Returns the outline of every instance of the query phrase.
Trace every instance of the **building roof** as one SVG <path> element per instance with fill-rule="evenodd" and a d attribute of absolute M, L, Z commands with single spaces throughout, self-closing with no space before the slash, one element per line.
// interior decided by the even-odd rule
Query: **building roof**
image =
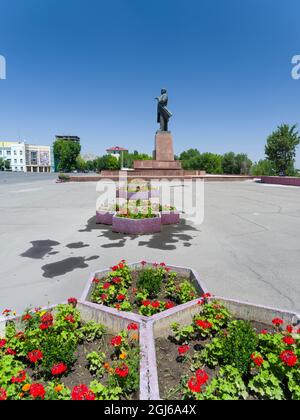
<path fill-rule="evenodd" d="M 118 146 L 114 146 L 116 147 L 112 147 L 106 150 L 106 151 L 110 152 L 108 151 L 127 151 L 129 150 Z"/>

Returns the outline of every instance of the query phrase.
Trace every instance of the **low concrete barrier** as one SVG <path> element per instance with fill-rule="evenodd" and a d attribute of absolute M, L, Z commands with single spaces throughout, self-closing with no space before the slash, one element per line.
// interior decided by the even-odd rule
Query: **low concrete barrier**
<path fill-rule="evenodd" d="M 285 185 L 294 186 L 300 186 L 300 177 L 284 177 L 266 176 L 262 176 L 261 178 L 261 182 L 267 184 Z"/>

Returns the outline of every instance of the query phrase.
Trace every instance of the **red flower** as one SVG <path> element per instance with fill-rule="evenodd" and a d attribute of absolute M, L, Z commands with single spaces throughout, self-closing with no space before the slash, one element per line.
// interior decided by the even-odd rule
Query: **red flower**
<path fill-rule="evenodd" d="M 205 301 L 201 299 L 198 301 L 198 305 L 204 305 L 205 303 Z"/>
<path fill-rule="evenodd" d="M 122 309 L 121 308 L 121 306 L 118 302 L 116 305 L 115 303 L 115 308 L 118 310 Z"/>
<path fill-rule="evenodd" d="M 103 301 L 107 300 L 108 296 L 107 294 L 102 294 L 101 297 L 102 301 Z"/>
<path fill-rule="evenodd" d="M 282 319 L 278 318 L 274 318 L 272 321 L 272 323 L 276 326 L 282 325 L 284 322 Z"/>
<path fill-rule="evenodd" d="M 142 302 L 142 305 L 145 307 L 147 307 L 152 303 L 148 300 L 146 300 Z"/>
<path fill-rule="evenodd" d="M 30 389 L 30 395 L 35 399 L 39 398 L 44 399 L 45 395 L 45 390 L 43 385 L 38 383 L 36 384 L 31 384 Z"/>
<path fill-rule="evenodd" d="M 297 334 L 300 334 L 300 327 L 297 331 Z"/>
<path fill-rule="evenodd" d="M 42 323 L 41 321 L 40 329 L 43 331 L 46 330 L 51 327 L 53 326 L 53 315 L 49 312 L 48 312 L 42 316 L 41 319 Z"/>
<path fill-rule="evenodd" d="M 95 400 L 95 396 L 94 394 L 86 385 L 82 384 L 78 386 L 76 386 L 74 387 L 71 395 L 73 401 L 91 401 Z"/>
<path fill-rule="evenodd" d="M 124 363 L 121 367 L 117 368 L 116 368 L 115 372 L 118 376 L 123 378 L 127 377 L 129 373 L 129 369 L 127 365 Z"/>
<path fill-rule="evenodd" d="M 263 329 L 260 333 L 260 334 L 265 335 L 269 334 L 267 333 L 269 332 L 265 329 Z"/>
<path fill-rule="evenodd" d="M 136 323 L 132 323 L 128 325 L 127 329 L 128 331 L 133 330 L 138 330 L 139 327 L 138 326 Z"/>
<path fill-rule="evenodd" d="M 204 320 L 197 320 L 196 323 L 198 326 L 205 330 L 212 328 L 213 325 L 208 321 Z"/>
<path fill-rule="evenodd" d="M 114 266 L 112 267 L 111 268 L 112 271 L 117 271 L 119 267 L 118 266 Z"/>
<path fill-rule="evenodd" d="M 71 323 L 72 324 L 74 324 L 76 322 L 73 315 L 69 314 L 71 315 L 69 315 L 65 317 L 65 321 L 67 321 Z"/>
<path fill-rule="evenodd" d="M 287 332 L 291 334 L 293 331 L 293 326 L 291 325 L 287 325 L 286 330 Z"/>
<path fill-rule="evenodd" d="M 11 348 L 9 348 L 6 350 L 6 354 L 9 355 L 14 356 L 18 353 L 16 351 Z"/>
<path fill-rule="evenodd" d="M 3 339 L 1 340 L 0 341 L 0 348 L 3 348 L 7 343 L 8 342 L 4 339 Z"/>
<path fill-rule="evenodd" d="M 47 324 L 40 324 L 39 329 L 40 327 L 40 330 L 44 331 L 51 327 L 51 325 Z"/>
<path fill-rule="evenodd" d="M 12 312 L 12 310 L 10 309 L 5 309 L 2 313 L 2 315 L 7 316 L 9 316 Z"/>
<path fill-rule="evenodd" d="M 72 307 L 76 307 L 78 302 L 78 300 L 76 298 L 72 297 L 68 299 L 68 304 L 74 306 Z"/>
<path fill-rule="evenodd" d="M 126 297 L 125 295 L 121 294 L 117 296 L 117 300 L 120 301 L 124 301 Z"/>
<path fill-rule="evenodd" d="M 225 317 L 221 314 L 217 314 L 215 318 L 218 320 L 220 320 L 224 318 Z"/>
<path fill-rule="evenodd" d="M 263 358 L 259 355 L 256 355 L 254 352 L 251 356 L 252 361 L 259 367 L 264 363 L 264 362 Z"/>
<path fill-rule="evenodd" d="M 67 367 L 64 363 L 59 363 L 55 365 L 54 365 L 51 370 L 52 375 L 57 376 L 61 375 L 66 372 L 68 368 Z"/>
<path fill-rule="evenodd" d="M 176 306 L 175 305 L 174 303 L 169 301 L 170 302 L 167 302 L 165 303 L 165 307 L 166 309 L 170 309 Z"/>
<path fill-rule="evenodd" d="M 124 269 L 125 266 L 124 263 L 120 262 L 122 263 L 120 263 L 118 268 L 121 270 Z"/>
<path fill-rule="evenodd" d="M 113 337 L 111 340 L 111 345 L 116 347 L 121 345 L 122 341 L 122 337 L 120 336 L 115 336 L 117 337 Z"/>
<path fill-rule="evenodd" d="M 28 353 L 27 357 L 31 363 L 36 363 L 41 360 L 43 359 L 43 353 L 39 350 L 33 350 L 33 351 Z"/>
<path fill-rule="evenodd" d="M 103 289 L 106 290 L 110 288 L 111 286 L 111 285 L 109 282 L 105 282 L 103 286 Z"/>
<path fill-rule="evenodd" d="M 290 367 L 291 367 L 295 366 L 298 360 L 297 356 L 291 351 L 289 350 L 285 350 L 287 351 L 283 351 L 280 355 L 280 357 L 283 362 L 284 363 Z"/>
<path fill-rule="evenodd" d="M 94 278 L 92 282 L 92 283 L 97 284 L 101 283 L 100 282 L 100 280 L 96 278 Z"/>
<path fill-rule="evenodd" d="M 201 386 L 205 384 L 209 379 L 209 377 L 205 371 L 203 370 L 197 370 L 196 375 L 197 381 L 199 382 Z"/>
<path fill-rule="evenodd" d="M 159 308 L 160 306 L 160 302 L 159 301 L 155 301 L 151 303 L 151 306 L 154 308 Z"/>
<path fill-rule="evenodd" d="M 201 385 L 198 381 L 197 378 L 194 377 L 192 378 L 188 381 L 188 386 L 191 391 L 196 393 L 200 393 L 201 391 Z"/>
<path fill-rule="evenodd" d="M 7 400 L 7 393 L 5 389 L 4 388 L 0 388 L 0 401 L 4 401 Z"/>
<path fill-rule="evenodd" d="M 284 337 L 282 340 L 285 344 L 290 345 L 291 345 L 295 344 L 295 340 L 292 338 L 294 337 L 288 336 Z"/>
<path fill-rule="evenodd" d="M 20 383 L 25 382 L 26 378 L 26 372 L 23 370 L 19 372 L 16 377 L 12 377 L 11 380 L 12 383 Z"/>
<path fill-rule="evenodd" d="M 25 314 L 22 318 L 23 321 L 28 321 L 33 318 L 32 317 L 30 314 Z"/>
<path fill-rule="evenodd" d="M 166 267 L 166 264 L 162 262 L 163 263 L 160 263 L 161 268 L 162 267 Z"/>
<path fill-rule="evenodd" d="M 144 266 L 148 263 L 145 261 L 141 261 L 141 265 Z"/>
<path fill-rule="evenodd" d="M 204 299 L 208 299 L 212 297 L 211 293 L 206 293 L 202 295 L 203 300 Z"/>
<path fill-rule="evenodd" d="M 154 263 L 153 266 L 155 268 L 156 268 L 160 265 L 158 263 Z"/>
<path fill-rule="evenodd" d="M 164 269 L 168 272 L 172 271 L 171 270 L 171 268 L 167 267 Z"/>
<path fill-rule="evenodd" d="M 115 279 L 114 277 L 112 281 L 114 282 L 112 283 L 119 284 L 122 282 L 122 279 L 119 277 L 115 277 Z"/>
<path fill-rule="evenodd" d="M 178 351 L 179 355 L 183 355 L 190 350 L 190 346 L 188 345 L 184 345 L 180 347 L 179 346 Z"/>

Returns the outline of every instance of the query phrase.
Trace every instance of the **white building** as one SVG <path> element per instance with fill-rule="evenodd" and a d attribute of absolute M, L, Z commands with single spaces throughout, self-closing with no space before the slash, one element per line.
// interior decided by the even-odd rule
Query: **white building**
<path fill-rule="evenodd" d="M 10 161 L 10 169 L 15 172 L 53 172 L 53 165 L 52 152 L 50 146 L 43 146 L 26 144 L 25 142 L 0 142 L 0 158 Z"/>

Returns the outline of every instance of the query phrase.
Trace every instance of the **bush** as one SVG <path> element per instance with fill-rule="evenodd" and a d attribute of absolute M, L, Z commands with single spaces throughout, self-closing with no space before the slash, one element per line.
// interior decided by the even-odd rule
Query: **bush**
<path fill-rule="evenodd" d="M 148 268 L 146 269 L 141 271 L 139 275 L 138 283 L 138 287 L 143 290 L 147 292 L 149 297 L 152 298 L 156 297 L 160 291 L 161 285 L 165 275 L 165 270 L 161 268 L 156 269 L 152 268 Z"/>
<path fill-rule="evenodd" d="M 229 326 L 227 335 L 224 336 L 223 343 L 223 359 L 224 365 L 231 365 L 237 368 L 241 374 L 246 374 L 250 365 L 250 360 L 251 354 L 255 352 L 258 340 L 255 332 L 250 323 L 247 321 L 238 320 L 240 321 L 233 321 Z"/>
<path fill-rule="evenodd" d="M 58 178 L 61 182 L 66 182 L 70 181 L 70 176 L 65 174 L 60 174 L 59 173 Z"/>

